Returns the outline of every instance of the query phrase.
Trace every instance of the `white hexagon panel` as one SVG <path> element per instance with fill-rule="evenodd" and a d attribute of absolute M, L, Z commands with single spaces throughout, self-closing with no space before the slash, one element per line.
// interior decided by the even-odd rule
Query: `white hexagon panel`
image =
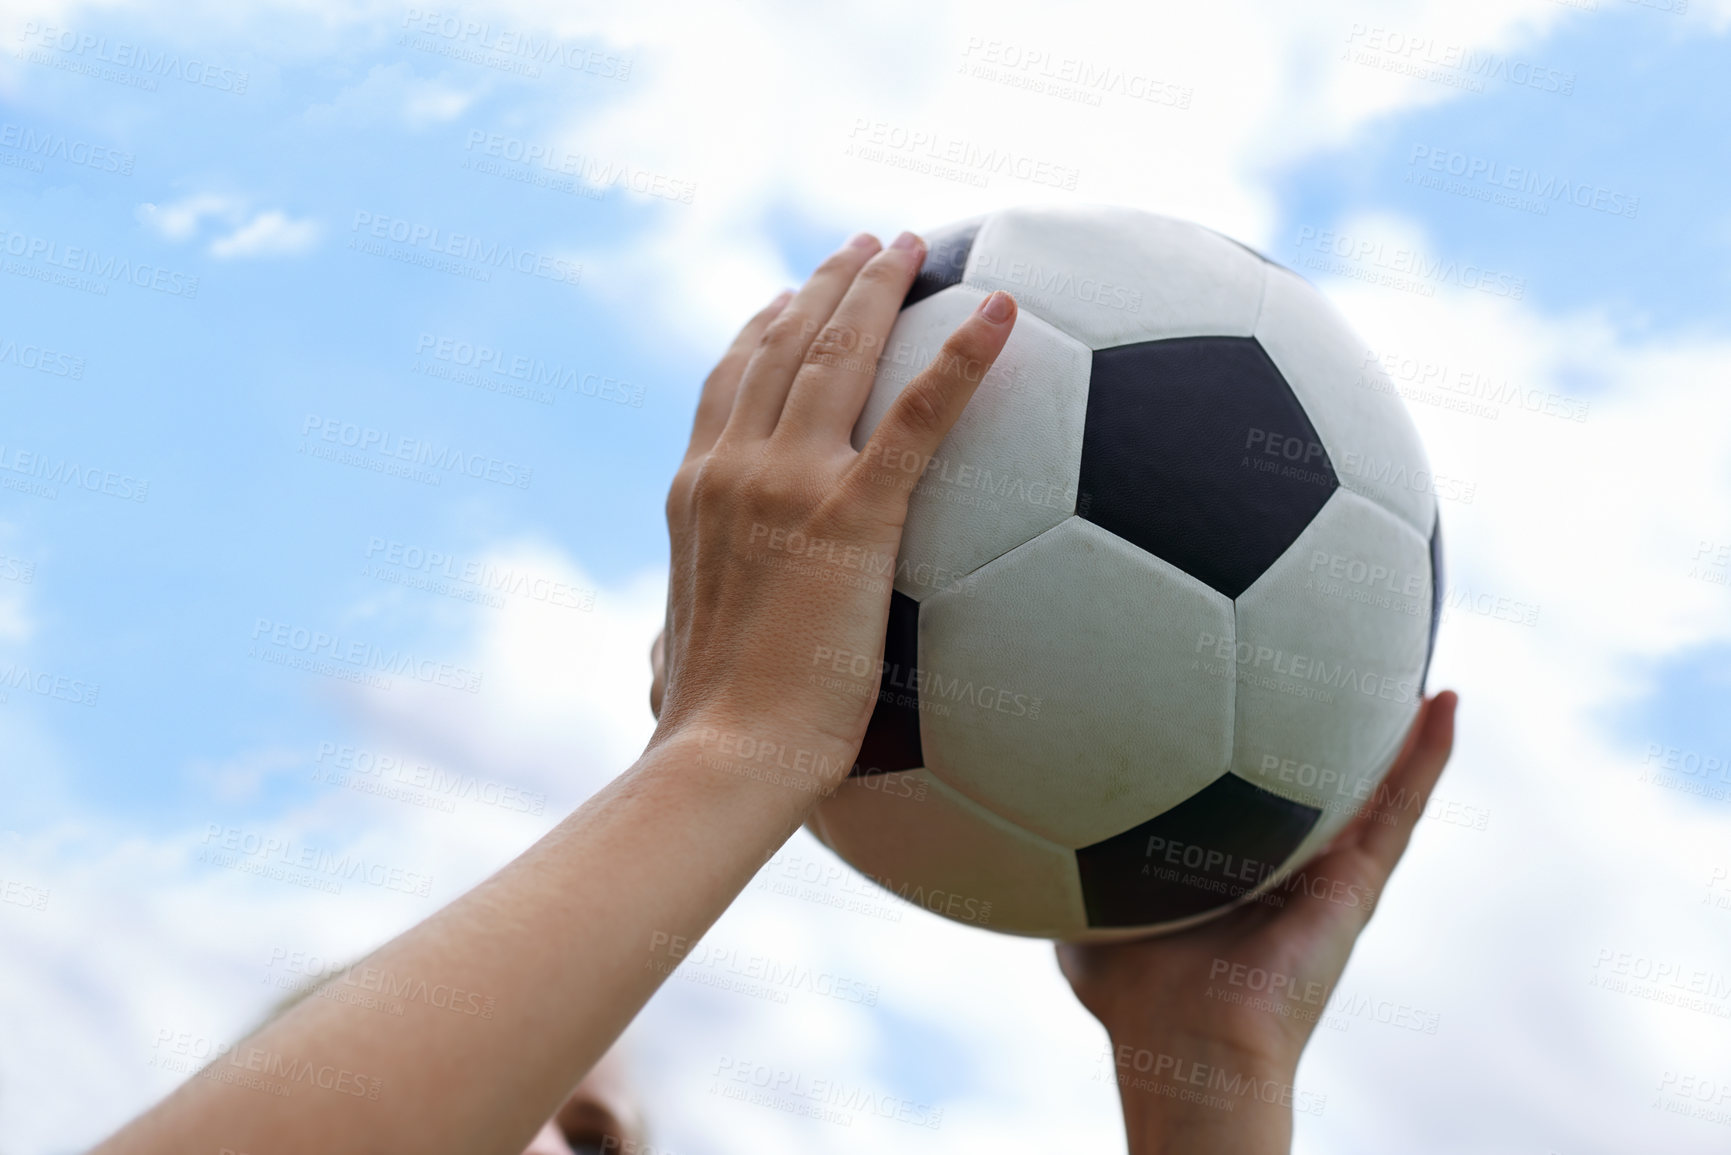
<path fill-rule="evenodd" d="M 956 583 L 980 566 L 1064 520 L 1075 508 L 1091 358 L 1088 349 L 1027 311 L 1022 313 L 997 362 L 989 369 L 912 493 L 897 564 L 895 588 L 918 602 Z M 905 307 L 899 315 L 886 344 L 871 393 L 853 433 L 853 444 L 861 448 L 907 383 L 937 357 L 945 339 L 975 310 L 987 293 L 955 284 Z"/>
<path fill-rule="evenodd" d="M 1430 543 L 1402 518 L 1350 490 L 1338 489 L 1284 555 L 1235 601 L 1238 685 L 1233 772 L 1278 795 L 1335 813 L 1367 798 L 1386 767 L 1386 757 L 1409 728 L 1422 698 L 1421 681 L 1429 648 L 1432 590 Z"/>
<path fill-rule="evenodd" d="M 985 808 L 1061 846 L 1090 846 L 1186 800 L 1226 771 L 1231 754 L 1235 681 L 1230 662 L 1210 667 L 1199 655 L 1233 639 L 1233 603 L 1226 596 L 1091 522 L 1074 517 L 983 567 L 966 587 L 936 594 L 918 607 L 919 730 L 925 768 Z"/>
<path fill-rule="evenodd" d="M 1007 209 L 991 215 L 977 228 L 962 283 L 984 290 L 1010 291 L 1023 306 L 1094 349 L 1144 341 L 1191 336 L 1251 336 L 1261 301 L 1266 263 L 1255 254 L 1215 232 L 1189 222 L 1129 209 L 1092 205 Z"/>

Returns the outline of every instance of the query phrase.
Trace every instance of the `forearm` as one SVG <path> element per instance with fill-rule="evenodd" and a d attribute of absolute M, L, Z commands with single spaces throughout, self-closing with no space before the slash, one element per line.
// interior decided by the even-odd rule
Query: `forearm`
<path fill-rule="evenodd" d="M 99 1150 L 176 1152 L 227 1147 L 260 1155 L 325 1149 L 515 1154 L 651 996 L 676 961 L 652 945 L 701 935 L 805 817 L 828 782 L 763 781 L 713 757 L 713 733 L 694 728 L 649 750 L 637 763 L 499 873 L 377 951 L 360 966 L 402 981 L 469 993 L 461 1011 L 405 1000 L 403 1016 L 386 1016 L 327 998 L 309 997 L 219 1060 Z M 287 1098 L 256 1088 L 258 1078 L 290 1086 Z M 844 764 L 852 751 L 836 751 L 829 764 Z M 491 1002 L 491 1018 L 467 1012 Z"/>
<path fill-rule="evenodd" d="M 1284 1064 L 1272 1063 L 1209 1043 L 1140 1029 L 1112 1031 L 1112 1067 L 1119 1089 L 1130 1155 L 1205 1155 L 1228 1151 L 1236 1155 L 1285 1155 L 1291 1148 L 1293 1089 L 1291 1068 Z"/>

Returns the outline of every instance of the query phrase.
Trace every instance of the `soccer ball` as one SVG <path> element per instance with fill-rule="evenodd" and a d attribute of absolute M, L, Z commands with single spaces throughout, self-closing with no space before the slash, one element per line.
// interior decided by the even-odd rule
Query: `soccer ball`
<path fill-rule="evenodd" d="M 1332 888 L 1335 902 L 1372 899 L 1295 872 L 1362 808 L 1378 806 L 1377 791 L 1419 708 L 1440 609 L 1441 566 L 1436 487 L 1404 403 L 1372 355 L 1312 284 L 1248 248 L 1195 224 L 1119 207 L 1005 209 L 928 234 L 928 256 L 889 336 L 852 442 L 861 448 L 895 397 L 990 290 L 1006 289 L 1021 305 L 1013 335 L 914 489 L 896 568 L 878 698 L 857 767 L 808 823 L 819 839 L 878 884 L 939 914 L 1004 932 L 1069 940 L 1119 939 L 1190 926 L 1246 901 L 1282 902 L 1293 886 Z"/>

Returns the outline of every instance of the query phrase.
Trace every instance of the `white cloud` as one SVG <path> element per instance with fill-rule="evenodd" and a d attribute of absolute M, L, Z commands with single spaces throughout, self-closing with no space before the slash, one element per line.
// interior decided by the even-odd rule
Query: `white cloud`
<path fill-rule="evenodd" d="M 308 107 L 307 118 L 314 123 L 341 122 L 351 124 L 373 124 L 392 121 L 416 130 L 451 121 L 466 112 L 489 87 L 487 79 L 477 77 L 465 82 L 453 76 L 442 58 L 429 60 L 426 67 L 440 70 L 436 79 L 417 74 L 422 65 L 402 61 L 372 66 L 363 80 L 342 90 L 330 101 Z M 401 9 L 393 13 L 401 18 Z"/>
<path fill-rule="evenodd" d="M 222 258 L 293 255 L 306 251 L 316 244 L 322 232 L 322 227 L 317 221 L 292 219 L 280 211 L 272 210 L 259 213 L 232 233 L 213 241 L 209 250 L 214 257 Z"/>
<path fill-rule="evenodd" d="M 167 240 L 179 242 L 192 238 L 199 230 L 207 217 L 232 222 L 238 220 L 244 211 L 244 203 L 235 198 L 213 193 L 203 193 L 187 197 L 168 205 L 159 205 L 147 202 L 139 205 L 135 214 L 138 220 Z"/>
<path fill-rule="evenodd" d="M 199 235 L 208 222 L 219 222 L 230 230 L 212 240 L 208 252 L 220 259 L 295 255 L 314 247 L 322 234 L 322 226 L 316 220 L 292 218 L 280 210 L 266 210 L 252 213 L 245 198 L 214 193 L 198 193 L 166 205 L 144 202 L 135 209 L 136 219 L 168 241 L 185 242 Z"/>
<path fill-rule="evenodd" d="M 649 8 L 621 6 L 548 19 L 568 35 L 597 35 L 646 59 L 611 101 L 574 108 L 555 139 L 565 151 L 697 183 L 693 205 L 661 204 L 649 235 L 585 258 L 624 290 L 614 297 L 623 324 L 715 348 L 762 301 L 795 276 L 763 249 L 767 230 L 789 213 L 834 230 L 927 228 L 998 206 L 1065 197 L 1129 205 L 1196 219 L 1253 243 L 1266 242 L 1276 209 L 1262 177 L 1281 163 L 1340 143 L 1377 118 L 1458 97 L 1455 89 L 1339 60 L 1358 28 L 1377 25 L 1484 51 L 1512 52 L 1568 15 L 1551 2 L 1454 4 L 1428 0 L 1386 5 L 1257 6 L 1253 17 L 1233 6 L 1119 6 L 1099 22 L 1058 20 L 1042 5 L 919 4 L 910 2 L 851 9 L 819 21 L 789 19 L 773 3 L 723 10 L 699 3 Z M 997 149 L 1079 171 L 1074 192 L 998 176 L 984 189 L 912 170 L 950 145 L 981 151 Z M 1027 90 L 1027 82 L 1069 68 L 1116 72 L 1139 92 L 1186 93 L 1188 109 L 1110 91 L 1094 106 Z M 895 151 L 896 166 L 847 154 L 879 126 L 898 135 L 922 134 L 937 145 Z M 985 59 L 1036 61 L 1025 67 L 990 64 L 999 80 L 975 77 L 967 69 Z"/>

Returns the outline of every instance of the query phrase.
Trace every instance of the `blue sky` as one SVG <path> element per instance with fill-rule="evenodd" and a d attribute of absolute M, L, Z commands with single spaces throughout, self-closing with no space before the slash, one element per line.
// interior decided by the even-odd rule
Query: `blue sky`
<path fill-rule="evenodd" d="M 1701 36 L 1681 20 L 1618 0 L 1604 0 L 1602 12 L 1575 14 L 1544 39 L 1507 56 L 1570 76 L 1574 90 L 1566 95 L 1488 78 L 1483 92 L 1370 125 L 1345 148 L 1318 153 L 1274 177 L 1284 219 L 1271 255 L 1282 258 L 1301 224 L 1331 221 L 1357 209 L 1393 210 L 1421 221 L 1443 251 L 1527 276 L 1532 299 L 1551 310 L 1604 309 L 1630 331 L 1721 331 L 1731 298 L 1731 226 L 1720 191 L 1728 174 L 1725 153 L 1712 145 L 1727 131 L 1731 81 L 1722 68 L 1723 40 Z M 1423 171 L 1431 156 L 1452 151 L 1640 199 L 1633 219 L 1555 202 L 1545 217 L 1406 184 L 1408 170 Z"/>
<path fill-rule="evenodd" d="M 922 6 L 920 44 L 901 52 L 912 12 L 860 8 L 847 19 L 866 65 L 840 66 L 827 28 L 781 8 L 563 11 L 523 0 L 474 16 L 501 30 L 550 30 L 566 53 L 626 79 L 554 66 L 534 78 L 455 58 L 436 31 L 404 44 L 405 7 L 89 8 L 36 0 L 0 36 L 0 467 L 26 453 L 75 462 L 144 501 L 60 485 L 54 499 L 0 488 L 0 661 L 101 687 L 93 707 L 14 689 L 0 707 L 0 833 L 0 869 L 55 890 L 50 918 L 0 910 L 0 978 L 62 983 L 40 1013 L 0 1005 L 0 1035 L 51 1042 L 0 1054 L 0 1150 L 72 1150 L 66 1126 L 93 1124 L 28 1081 L 79 1072 L 123 1115 L 161 1092 L 132 1054 L 157 1020 L 208 1000 L 211 1031 L 235 1030 L 260 1010 L 256 961 L 276 921 L 350 953 L 428 909 L 280 895 L 191 862 L 207 823 L 285 831 L 437 865 L 439 902 L 491 869 L 622 765 L 648 726 L 646 658 L 666 550 L 661 504 L 699 384 L 732 328 L 854 230 L 927 225 L 1052 193 L 1027 184 L 950 185 L 841 158 L 851 124 L 874 117 L 1016 146 L 1082 170 L 1076 197 L 1192 216 L 1290 262 L 1302 230 L 1332 230 L 1524 277 L 1519 303 L 1446 290 L 1431 299 L 1318 276 L 1374 346 L 1424 351 L 1593 405 L 1580 425 L 1508 411 L 1484 421 L 1411 405 L 1438 468 L 1482 480 L 1482 499 L 1442 510 L 1455 580 L 1542 605 L 1534 630 L 1471 618 L 1446 626 L 1434 683 L 1462 687 L 1472 724 L 1444 789 L 1495 816 L 1483 837 L 1426 826 L 1403 893 L 1363 945 L 1349 984 L 1438 1006 L 1451 1024 L 1504 1015 L 1523 1050 L 1555 1023 L 1593 1021 L 1620 1056 L 1546 1055 L 1599 1094 L 1591 1117 L 1537 1092 L 1474 1136 L 1522 1134 L 1562 1151 L 1649 1132 L 1647 1067 L 1698 1064 L 1731 1078 L 1720 1020 L 1692 1021 L 1576 989 L 1598 942 L 1704 959 L 1727 927 L 1649 905 L 1589 913 L 1556 882 L 1463 903 L 1457 881 L 1553 860 L 1599 893 L 1688 895 L 1722 848 L 1727 804 L 1636 784 L 1634 762 L 1650 742 L 1731 753 L 1724 708 L 1731 626 L 1728 586 L 1687 576 L 1699 542 L 1731 543 L 1731 459 L 1720 445 L 1731 351 L 1725 31 L 1731 9 L 1700 5 L 1684 16 L 1621 0 L 1588 12 L 1554 3 L 1123 11 L 1082 26 L 1029 7 Z M 912 916 L 905 927 L 753 899 L 742 904 L 733 936 L 886 978 L 879 1015 L 821 1009 L 849 1077 L 954 1107 L 934 1143 L 1031 1141 L 1041 1096 L 1088 1111 L 1090 1137 L 1116 1141 L 1105 1089 L 1062 1082 L 1094 1058 L 1087 1023 L 1023 999 L 1058 984 L 1047 952 Z M 1472 1057 L 1497 1048 L 1458 1029 L 1430 1048 L 1377 1036 L 1330 1039 L 1305 1072 L 1350 1108 L 1313 1124 L 1317 1150 L 1372 1150 L 1377 1126 L 1474 1088 Z M 401 751 L 548 794 L 535 822 L 445 821 L 313 782 L 320 742 Z M 998 36 L 1114 65 L 1141 64 L 1196 87 L 1189 110 L 1070 104 L 954 76 L 969 36 Z M 1477 94 L 1341 60 L 1354 26 L 1381 22 L 1571 77 L 1567 96 L 1492 79 Z M 256 658 L 278 625 L 483 672 L 480 694 L 411 682 L 376 693 Z M 1416 146 L 1640 199 L 1633 218 L 1554 202 L 1542 215 L 1412 183 Z M 584 607 L 482 606 L 376 577 L 373 567 L 432 554 L 551 582 Z M 761 1053 L 822 1046 L 805 1019 L 783 1029 L 680 988 L 646 1018 L 651 1035 L 686 1016 L 748 1032 Z M 155 92 L 71 70 L 124 42 L 216 64 L 214 85 L 159 75 Z M 72 248 L 155 269 L 196 296 L 110 281 L 104 294 L 42 281 Z M 540 400 L 474 387 L 447 375 L 478 348 L 567 383 Z M 325 458 L 345 434 L 475 467 L 410 478 Z M 136 913 L 128 950 L 160 955 L 163 975 L 112 968 L 78 947 L 103 911 Z M 547 187 L 558 175 L 487 154 L 524 145 L 659 189 Z M 1018 1000 L 1008 1013 L 969 1005 L 974 987 L 919 970 L 932 959 L 990 961 L 978 984 Z M 696 1122 L 717 1103 L 668 1104 L 681 1151 L 746 1149 Z M 1404 954 L 1431 920 L 1458 933 L 1464 966 Z M 1714 1150 L 1712 1125 L 1666 1117 L 1668 1150 Z M 1506 927 L 1547 942 L 1522 988 Z M 189 910 L 239 927 L 214 946 L 190 929 Z M 68 375 L 20 366 L 25 346 L 61 352 Z M 1002 1066 L 1015 1043 L 1042 1048 L 1021 1085 Z M 46 26 L 103 39 L 80 53 L 43 41 Z M 424 267 L 437 244 L 469 254 L 456 274 Z M 773 1119 L 737 1134 L 805 1142 Z M 821 1136 L 850 1150 L 914 1136 Z M 1559 912 L 1543 936 L 1521 921 L 1535 904 Z M 1423 1071 L 1413 1087 L 1377 1089 L 1390 1069 Z M 544 276 L 477 259 L 505 251 Z M 687 1051 L 647 1041 L 675 1073 Z"/>

